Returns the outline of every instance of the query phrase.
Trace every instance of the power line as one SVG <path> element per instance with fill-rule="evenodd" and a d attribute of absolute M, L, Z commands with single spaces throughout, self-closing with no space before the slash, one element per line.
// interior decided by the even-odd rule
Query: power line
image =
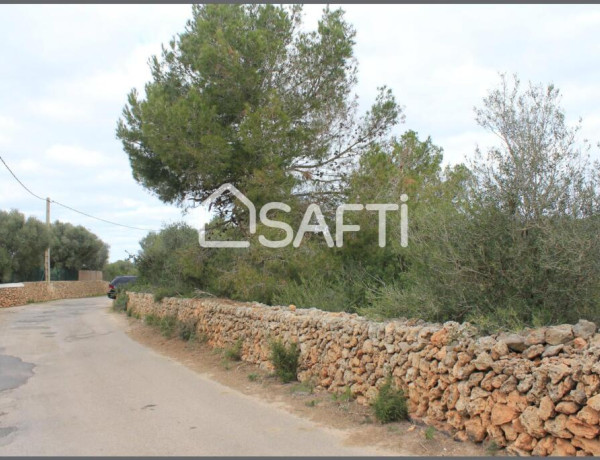
<path fill-rule="evenodd" d="M 136 227 L 118 223 L 91 215 L 82 211 L 78 210 L 74 208 L 51 199 L 50 200 L 51 202 L 56 204 L 67 209 L 85 216 L 89 218 L 95 219 L 113 225 L 136 230 L 149 231 L 155 231 L 150 229 Z M 4 160 L 0 154 L 0 159 L 6 168 L 18 183 L 30 194 L 36 198 L 45 201 L 46 199 L 39 196 L 32 192 L 16 175 L 10 168 Z"/>
<path fill-rule="evenodd" d="M 10 168 L 1 156 L 0 155 L 0 159 L 6 168 L 15 179 L 28 193 L 41 200 L 46 200 L 32 192 L 29 188 L 24 185 Z"/>
<path fill-rule="evenodd" d="M 123 224 L 118 223 L 101 218 L 94 216 L 78 210 L 66 205 L 51 199 L 51 202 L 70 210 L 85 216 L 91 218 L 107 223 L 118 226 L 137 230 L 150 231 L 154 231 L 149 229 L 130 226 Z"/>

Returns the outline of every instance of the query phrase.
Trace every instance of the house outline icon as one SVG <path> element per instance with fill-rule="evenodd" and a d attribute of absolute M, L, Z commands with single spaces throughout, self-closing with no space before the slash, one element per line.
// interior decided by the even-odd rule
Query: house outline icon
<path fill-rule="evenodd" d="M 222 185 L 201 203 L 201 206 L 205 206 L 209 210 L 210 205 L 220 196 L 228 190 L 233 196 L 239 200 L 248 208 L 249 214 L 249 230 L 252 235 L 256 232 L 256 209 L 253 203 L 240 191 L 236 187 L 230 183 L 227 183 Z M 199 232 L 199 242 L 201 247 L 212 248 L 247 248 L 251 245 L 249 241 L 222 241 L 216 240 L 206 241 L 206 225 L 205 223 Z"/>

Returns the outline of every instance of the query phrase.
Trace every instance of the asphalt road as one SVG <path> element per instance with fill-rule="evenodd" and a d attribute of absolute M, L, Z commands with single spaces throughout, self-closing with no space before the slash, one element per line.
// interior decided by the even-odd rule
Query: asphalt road
<path fill-rule="evenodd" d="M 241 394 L 141 345 L 127 337 L 127 319 L 110 311 L 110 301 L 105 298 L 63 300 L 0 310 L 0 455 L 343 455 L 386 455 L 383 451 L 345 445 L 347 433 L 321 427 L 264 401 Z"/>

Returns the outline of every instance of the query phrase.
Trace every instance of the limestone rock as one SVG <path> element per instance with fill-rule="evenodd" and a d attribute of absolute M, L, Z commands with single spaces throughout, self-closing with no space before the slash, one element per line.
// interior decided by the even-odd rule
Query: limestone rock
<path fill-rule="evenodd" d="M 510 392 L 507 398 L 507 405 L 515 410 L 520 413 L 528 406 L 527 398 L 520 393 L 520 392 L 515 390 L 515 391 Z"/>
<path fill-rule="evenodd" d="M 583 449 L 585 452 L 594 456 L 600 456 L 600 440 L 596 439 L 590 439 L 575 437 L 572 441 L 572 445 L 579 448 Z"/>
<path fill-rule="evenodd" d="M 576 403 L 569 401 L 562 401 L 556 405 L 556 412 L 569 415 L 573 414 L 579 411 L 579 407 Z"/>
<path fill-rule="evenodd" d="M 589 406 L 584 406 L 579 412 L 576 417 L 580 420 L 590 425 L 598 425 L 600 422 L 600 412 L 593 409 Z"/>
<path fill-rule="evenodd" d="M 586 340 L 595 334 L 597 327 L 595 323 L 582 319 L 577 322 L 573 327 L 573 332 L 576 337 L 582 338 Z"/>
<path fill-rule="evenodd" d="M 548 344 L 553 345 L 563 344 L 568 342 L 573 339 L 573 330 L 571 325 L 565 325 L 553 326 L 546 329 L 545 339 Z"/>
<path fill-rule="evenodd" d="M 551 381 L 551 383 L 555 384 L 561 381 L 565 377 L 571 373 L 571 370 L 566 364 L 561 363 L 557 364 L 553 364 L 546 367 L 547 374 Z"/>
<path fill-rule="evenodd" d="M 496 360 L 503 357 L 508 355 L 510 351 L 507 345 L 504 341 L 499 341 L 493 346 L 491 351 L 491 355 L 494 360 Z"/>
<path fill-rule="evenodd" d="M 505 337 L 504 336 L 503 341 L 509 349 L 517 352 L 521 352 L 525 350 L 527 346 L 523 337 L 517 334 L 511 334 Z"/>
<path fill-rule="evenodd" d="M 482 371 L 483 371 L 487 370 L 491 368 L 494 361 L 490 355 L 486 352 L 481 352 L 473 362 L 473 364 L 477 370 Z"/>
<path fill-rule="evenodd" d="M 543 358 L 548 357 L 552 357 L 557 355 L 563 350 L 564 346 L 564 345 L 560 344 L 560 345 L 547 346 L 544 351 L 542 355 Z"/>
<path fill-rule="evenodd" d="M 433 346 L 440 347 L 447 344 L 449 336 L 449 331 L 445 328 L 443 328 L 438 331 L 432 334 L 430 341 Z"/>
<path fill-rule="evenodd" d="M 576 449 L 569 440 L 558 438 L 556 441 L 555 448 L 553 452 L 553 456 L 562 456 L 560 457 L 569 456 L 575 456 L 576 452 Z"/>
<path fill-rule="evenodd" d="M 517 448 L 526 451 L 532 451 L 536 443 L 536 439 L 526 433 L 522 433 L 518 435 L 518 436 L 514 444 Z"/>
<path fill-rule="evenodd" d="M 546 328 L 542 328 L 538 329 L 530 330 L 525 338 L 525 344 L 529 346 L 534 345 L 539 345 L 539 344 L 543 345 L 545 342 L 545 338 Z"/>
<path fill-rule="evenodd" d="M 503 404 L 495 404 L 492 409 L 491 416 L 491 423 L 497 426 L 506 424 L 518 417 L 518 413 L 515 409 Z"/>
<path fill-rule="evenodd" d="M 595 410 L 596 411 L 600 411 L 600 394 L 598 394 L 588 399 L 587 404 L 587 406 Z"/>
<path fill-rule="evenodd" d="M 517 390 L 521 393 L 526 393 L 530 390 L 533 385 L 534 381 L 534 376 L 530 374 L 529 374 L 522 379 L 517 386 Z"/>
<path fill-rule="evenodd" d="M 596 438 L 600 432 L 600 427 L 598 426 L 590 425 L 573 416 L 570 416 L 567 421 L 566 426 L 567 429 L 576 436 L 581 438 L 592 439 Z"/>
<path fill-rule="evenodd" d="M 576 337 L 573 341 L 572 343 L 572 347 L 577 350 L 581 350 L 583 349 L 587 346 L 587 342 L 584 339 L 580 337 Z"/>
<path fill-rule="evenodd" d="M 532 455 L 537 456 L 548 456 L 553 452 L 555 444 L 555 440 L 552 436 L 547 436 L 538 441 L 532 452 Z"/>
<path fill-rule="evenodd" d="M 467 431 L 459 431 L 454 434 L 453 439 L 460 442 L 464 442 L 468 441 L 469 438 L 466 432 Z"/>
<path fill-rule="evenodd" d="M 524 427 L 526 432 L 535 438 L 539 438 L 543 437 L 546 433 L 543 426 L 543 421 L 539 415 L 538 409 L 532 406 L 528 406 L 519 417 L 520 421 Z"/>
<path fill-rule="evenodd" d="M 477 442 L 481 442 L 485 439 L 486 435 L 486 430 L 482 423 L 481 417 L 477 416 L 470 419 L 465 422 L 465 429 L 468 436 L 472 441 Z"/>
<path fill-rule="evenodd" d="M 568 418 L 565 414 L 561 414 L 553 418 L 548 420 L 544 423 L 544 427 L 546 431 L 552 435 L 557 438 L 562 438 L 569 439 L 573 437 L 572 433 L 566 428 Z"/>
<path fill-rule="evenodd" d="M 545 347 L 540 344 L 536 344 L 538 345 L 533 345 L 523 351 L 523 356 L 528 359 L 533 359 L 541 355 L 545 351 Z"/>
<path fill-rule="evenodd" d="M 513 423 L 509 423 L 505 424 L 500 426 L 500 427 L 503 431 L 506 439 L 509 441 L 515 441 L 519 433 L 515 430 Z"/>
<path fill-rule="evenodd" d="M 452 373 L 454 377 L 460 380 L 466 379 L 475 369 L 475 365 L 472 363 L 462 364 L 458 361 L 453 368 Z"/>
<path fill-rule="evenodd" d="M 555 411 L 555 406 L 552 400 L 548 396 L 544 396 L 540 401 L 540 404 L 538 414 L 542 420 L 548 420 L 554 415 Z"/>

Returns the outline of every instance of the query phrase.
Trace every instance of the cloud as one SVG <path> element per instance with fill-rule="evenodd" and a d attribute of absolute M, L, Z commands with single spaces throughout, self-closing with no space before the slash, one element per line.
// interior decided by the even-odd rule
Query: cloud
<path fill-rule="evenodd" d="M 40 162 L 34 159 L 28 158 L 21 160 L 16 164 L 15 169 L 20 172 L 31 173 L 36 173 L 38 174 L 46 172 L 45 166 Z"/>
<path fill-rule="evenodd" d="M 76 121 L 86 116 L 85 110 L 76 101 L 70 102 L 55 98 L 49 99 L 42 99 L 38 101 L 31 101 L 29 105 L 32 113 L 39 116 L 54 120 L 67 121 Z"/>
<path fill-rule="evenodd" d="M 14 118 L 0 115 L 0 145 L 9 145 L 13 140 L 13 135 L 17 132 L 18 128 L 18 124 Z"/>
<path fill-rule="evenodd" d="M 29 102 L 29 109 L 32 114 L 54 121 L 65 122 L 97 121 L 99 113 L 104 113 L 112 119 L 119 115 L 120 109 L 126 101 L 126 96 L 133 87 L 138 88 L 142 93 L 145 82 L 149 80 L 151 75 L 147 62 L 149 56 L 160 52 L 160 42 L 137 46 L 119 60 L 112 63 L 111 67 L 85 75 L 67 76 L 48 83 L 48 92 L 52 97 L 38 99 Z M 111 109 L 98 111 L 106 107 Z"/>
<path fill-rule="evenodd" d="M 447 164 L 453 164 L 465 162 L 472 157 L 478 145 L 484 152 L 487 148 L 498 144 L 498 140 L 495 135 L 487 132 L 482 129 L 474 129 L 458 134 L 440 138 L 437 143 L 444 147 L 444 162 Z"/>
<path fill-rule="evenodd" d="M 46 152 L 46 157 L 53 162 L 73 167 L 95 167 L 103 165 L 108 166 L 108 160 L 107 156 L 99 152 L 83 148 L 78 146 L 60 145 L 52 145 Z"/>

